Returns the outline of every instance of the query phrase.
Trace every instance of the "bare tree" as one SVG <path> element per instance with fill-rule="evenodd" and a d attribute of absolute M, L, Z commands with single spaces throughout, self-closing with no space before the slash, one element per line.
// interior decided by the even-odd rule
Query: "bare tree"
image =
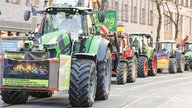
<path fill-rule="evenodd" d="M 165 5 L 167 9 L 168 13 L 165 13 L 164 11 L 164 15 L 170 19 L 170 21 L 174 24 L 175 30 L 175 35 L 174 40 L 176 40 L 178 36 L 179 30 L 178 29 L 179 25 L 180 15 L 179 6 L 177 1 L 172 1 L 172 3 L 176 10 L 176 15 L 174 19 L 173 16 L 173 15 L 168 4 L 168 1 L 170 0 L 166 0 Z"/>
<path fill-rule="evenodd" d="M 158 23 L 157 31 L 156 42 L 156 49 L 157 47 L 157 43 L 158 43 L 160 38 L 160 34 L 162 22 L 162 17 L 161 8 L 163 1 L 164 0 L 155 0 L 158 13 L 158 17 L 159 15 L 158 20 L 159 18 Z"/>

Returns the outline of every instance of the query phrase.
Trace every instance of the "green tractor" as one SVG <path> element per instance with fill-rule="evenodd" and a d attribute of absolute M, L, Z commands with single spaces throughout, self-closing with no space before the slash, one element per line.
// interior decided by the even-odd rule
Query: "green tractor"
<path fill-rule="evenodd" d="M 187 42 L 185 43 L 183 49 L 184 47 L 184 51 L 185 63 L 185 70 L 192 70 L 192 42 Z"/>
<path fill-rule="evenodd" d="M 4 56 L 1 60 L 0 66 L 4 67 L 1 71 L 1 77 L 0 86 L 2 99 L 5 103 L 12 104 L 19 104 L 26 103 L 29 96 L 38 97 L 40 98 L 51 97 L 54 91 L 60 91 L 62 92 L 67 91 L 69 94 L 69 99 L 71 106 L 85 107 L 92 106 L 95 99 L 102 100 L 106 100 L 109 96 L 111 81 L 111 61 L 112 63 L 111 54 L 111 46 L 108 40 L 102 38 L 100 34 L 96 29 L 93 10 L 91 8 L 77 7 L 72 7 L 65 4 L 64 7 L 48 7 L 44 10 L 40 11 L 36 11 L 33 7 L 32 11 L 25 11 L 24 19 L 28 21 L 32 12 L 34 15 L 41 14 L 44 16 L 41 22 L 41 27 L 36 35 L 33 34 L 28 38 L 33 41 L 33 48 L 29 42 L 26 42 L 24 47 L 17 51 L 9 51 L 5 52 Z M 104 17 L 102 12 L 99 12 L 99 21 L 104 21 Z"/>
<path fill-rule="evenodd" d="M 157 72 L 157 62 L 156 49 L 155 49 L 151 46 L 153 46 L 153 37 L 152 39 L 151 35 L 145 33 L 141 34 L 143 33 L 136 33 L 134 34 L 130 34 L 131 38 L 131 46 L 132 50 L 138 53 L 138 59 L 137 66 L 138 64 L 137 72 L 137 76 L 140 77 L 155 76 Z"/>
<path fill-rule="evenodd" d="M 184 53 L 180 50 L 177 48 L 177 45 L 175 41 L 168 40 L 166 41 L 160 41 L 158 44 L 158 52 L 157 56 L 158 60 L 158 73 L 164 72 L 163 71 L 164 68 L 168 68 L 169 73 L 175 73 L 179 72 L 182 73 L 184 72 L 185 62 Z"/>

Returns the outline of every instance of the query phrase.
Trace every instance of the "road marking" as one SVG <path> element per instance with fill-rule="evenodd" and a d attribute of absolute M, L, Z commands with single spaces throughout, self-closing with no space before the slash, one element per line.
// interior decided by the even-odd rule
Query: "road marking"
<path fill-rule="evenodd" d="M 124 105 L 120 106 L 120 108 L 126 108 L 131 105 L 143 99 L 144 99 L 144 98 L 149 96 L 160 92 L 166 90 L 179 86 L 192 83 L 192 81 L 188 82 L 186 82 L 174 85 L 175 86 L 171 86 L 167 88 L 163 88 L 159 89 L 147 94 L 143 95 L 140 97 L 135 99 L 130 102 L 125 103 Z"/>

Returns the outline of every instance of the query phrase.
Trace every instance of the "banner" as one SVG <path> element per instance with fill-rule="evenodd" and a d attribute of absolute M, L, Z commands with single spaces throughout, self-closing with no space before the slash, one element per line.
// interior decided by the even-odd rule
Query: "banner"
<path fill-rule="evenodd" d="M 60 61 L 59 76 L 59 91 L 69 90 L 70 82 L 70 78 L 71 64 L 71 56 L 67 55 L 60 55 Z"/>

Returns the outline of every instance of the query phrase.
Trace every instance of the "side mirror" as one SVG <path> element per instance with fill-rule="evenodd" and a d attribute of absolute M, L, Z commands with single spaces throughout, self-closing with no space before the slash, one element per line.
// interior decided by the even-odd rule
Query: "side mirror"
<path fill-rule="evenodd" d="M 153 38 L 150 38 L 150 45 L 153 46 Z"/>
<path fill-rule="evenodd" d="M 98 15 L 99 22 L 102 22 L 102 24 L 105 20 L 104 11 L 100 11 L 99 10 Z"/>
<path fill-rule="evenodd" d="M 37 11 L 33 6 L 32 9 L 33 16 L 37 16 Z"/>
<path fill-rule="evenodd" d="M 30 11 L 28 10 L 27 9 L 24 13 L 24 20 L 27 21 L 29 20 L 30 16 Z"/>

